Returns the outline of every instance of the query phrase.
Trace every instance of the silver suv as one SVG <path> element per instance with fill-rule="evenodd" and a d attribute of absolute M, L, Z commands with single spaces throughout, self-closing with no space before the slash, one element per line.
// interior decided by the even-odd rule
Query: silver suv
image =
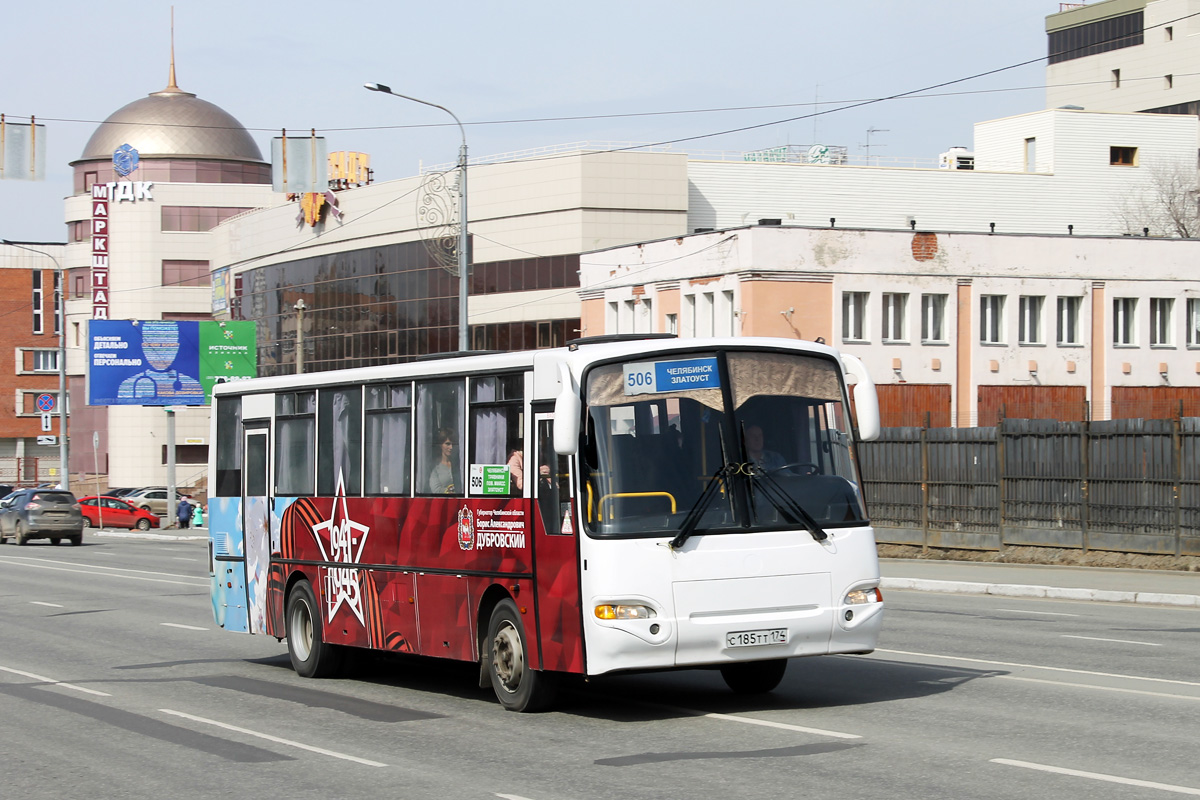
<path fill-rule="evenodd" d="M 34 488 L 17 490 L 0 501 L 0 545 L 12 536 L 18 545 L 25 545 L 29 539 L 48 537 L 55 546 L 64 538 L 69 539 L 74 546 L 82 543 L 83 520 L 79 503 L 71 492 L 59 489 Z"/>

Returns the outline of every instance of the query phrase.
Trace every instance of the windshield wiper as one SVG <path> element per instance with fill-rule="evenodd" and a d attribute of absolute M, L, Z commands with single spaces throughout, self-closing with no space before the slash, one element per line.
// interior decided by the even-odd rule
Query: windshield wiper
<path fill-rule="evenodd" d="M 742 465 L 730 465 L 726 458 L 724 437 L 718 424 L 721 458 L 721 465 L 709 479 L 700 497 L 686 516 L 677 535 L 667 544 L 672 550 L 680 548 L 695 531 L 700 520 L 707 511 L 716 495 L 719 486 L 724 486 L 726 493 L 730 491 L 729 476 Z"/>
<path fill-rule="evenodd" d="M 806 510 L 793 498 L 764 470 L 756 465 L 747 463 L 745 472 L 749 477 L 752 487 L 756 481 L 760 484 L 760 493 L 791 523 L 804 525 L 816 541 L 828 540 L 828 534 Z"/>

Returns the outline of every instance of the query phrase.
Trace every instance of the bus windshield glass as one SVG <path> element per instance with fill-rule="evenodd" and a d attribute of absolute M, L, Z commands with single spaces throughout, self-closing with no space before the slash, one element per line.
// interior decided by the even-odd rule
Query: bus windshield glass
<path fill-rule="evenodd" d="M 677 535 L 687 521 L 687 535 L 790 529 L 818 532 L 822 529 L 866 525 L 840 372 L 835 361 L 824 356 L 780 352 L 731 350 L 723 352 L 672 354 L 592 368 L 586 379 L 587 429 L 584 449 L 582 513 L 588 533 L 595 536 Z"/>

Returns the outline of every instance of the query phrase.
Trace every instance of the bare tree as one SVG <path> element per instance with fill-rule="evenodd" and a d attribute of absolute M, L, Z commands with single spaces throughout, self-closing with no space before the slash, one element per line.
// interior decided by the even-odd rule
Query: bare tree
<path fill-rule="evenodd" d="M 1147 165 L 1146 169 L 1148 180 L 1142 190 L 1125 196 L 1118 205 L 1115 213 L 1118 223 L 1127 235 L 1142 235 L 1148 230 L 1151 236 L 1173 238 L 1191 238 L 1200 234 L 1200 171 L 1179 162 Z"/>

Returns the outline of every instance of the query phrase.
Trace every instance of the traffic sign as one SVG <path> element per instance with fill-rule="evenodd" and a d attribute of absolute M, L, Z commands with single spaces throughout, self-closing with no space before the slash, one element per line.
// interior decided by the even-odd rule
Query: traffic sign
<path fill-rule="evenodd" d="M 51 413 L 45 410 L 41 415 L 41 428 L 43 432 L 48 432 L 52 430 Z"/>
<path fill-rule="evenodd" d="M 53 435 L 41 435 L 37 437 L 37 445 L 43 445 L 52 446 L 57 444 L 57 436 Z"/>
<path fill-rule="evenodd" d="M 54 410 L 55 404 L 55 397 L 48 394 L 42 394 L 37 397 L 36 404 L 39 411 L 46 412 L 50 412 Z"/>

